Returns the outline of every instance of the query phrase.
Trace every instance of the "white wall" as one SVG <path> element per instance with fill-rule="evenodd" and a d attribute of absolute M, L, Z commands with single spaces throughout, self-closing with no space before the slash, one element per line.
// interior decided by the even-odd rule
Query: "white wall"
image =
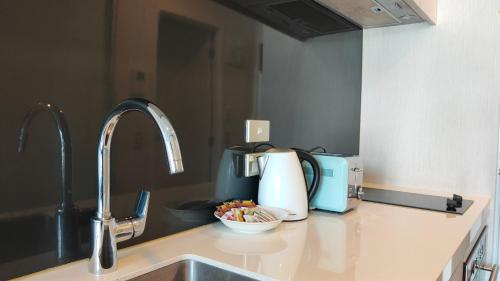
<path fill-rule="evenodd" d="M 439 0 L 438 25 L 419 24 L 406 26 L 364 30 L 362 104 L 360 152 L 365 162 L 366 178 L 368 182 L 382 183 L 460 193 L 493 196 L 495 190 L 499 117 L 500 77 L 499 53 L 500 45 L 500 0 Z"/>
<path fill-rule="evenodd" d="M 423 24 L 368 30 L 364 31 L 361 137 L 360 151 L 366 164 L 367 181 L 483 195 L 493 195 L 496 173 L 500 86 L 500 74 L 498 64 L 500 44 L 499 12 L 500 6 L 493 0 L 439 0 L 439 22 L 437 26 Z"/>

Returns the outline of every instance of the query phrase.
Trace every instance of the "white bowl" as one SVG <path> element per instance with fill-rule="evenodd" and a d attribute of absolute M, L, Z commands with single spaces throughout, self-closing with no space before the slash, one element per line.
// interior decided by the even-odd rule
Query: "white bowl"
<path fill-rule="evenodd" d="M 272 214 L 276 219 L 276 220 L 268 222 L 241 222 L 224 219 L 218 216 L 214 213 L 215 217 L 216 217 L 225 225 L 231 229 L 236 232 L 252 234 L 259 233 L 273 229 L 277 227 L 283 220 L 287 218 L 288 212 L 283 209 L 265 206 L 258 206 L 261 208 Z"/>

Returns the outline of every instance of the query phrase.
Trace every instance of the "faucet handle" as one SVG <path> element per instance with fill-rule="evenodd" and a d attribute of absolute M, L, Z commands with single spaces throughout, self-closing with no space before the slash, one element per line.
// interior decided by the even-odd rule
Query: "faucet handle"
<path fill-rule="evenodd" d="M 147 216 L 150 194 L 148 191 L 140 190 L 137 196 L 134 214 L 129 217 L 120 219 L 116 219 L 115 232 L 114 230 L 116 242 L 120 242 L 124 241 L 140 236 L 144 232 Z"/>
<path fill-rule="evenodd" d="M 149 203 L 150 193 L 149 191 L 141 190 L 138 193 L 135 205 L 135 212 L 134 217 L 141 218 L 146 218 L 147 216 L 148 207 Z"/>
<path fill-rule="evenodd" d="M 137 237 L 141 235 L 144 231 L 146 222 L 149 203 L 150 195 L 150 191 L 140 190 L 137 196 L 135 208 L 135 213 L 132 219 L 131 219 L 134 232 L 134 236 L 132 237 Z"/>

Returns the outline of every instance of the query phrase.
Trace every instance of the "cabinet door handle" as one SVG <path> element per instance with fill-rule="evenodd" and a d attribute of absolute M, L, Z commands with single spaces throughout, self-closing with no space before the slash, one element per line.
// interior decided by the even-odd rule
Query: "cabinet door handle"
<path fill-rule="evenodd" d="M 477 264 L 476 263 L 475 268 L 479 270 L 483 270 L 491 272 L 490 276 L 489 281 L 495 281 L 497 280 L 498 270 L 498 265 L 491 265 Z"/>

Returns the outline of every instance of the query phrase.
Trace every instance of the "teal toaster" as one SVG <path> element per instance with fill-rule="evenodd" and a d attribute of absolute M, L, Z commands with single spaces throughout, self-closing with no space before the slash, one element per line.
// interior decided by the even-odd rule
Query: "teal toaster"
<path fill-rule="evenodd" d="M 317 191 L 310 203 L 310 208 L 338 212 L 345 212 L 356 207 L 361 202 L 363 193 L 362 191 L 363 173 L 362 163 L 359 156 L 338 154 L 322 153 L 312 153 L 320 167 L 320 183 Z M 304 174 L 309 185 L 312 180 L 312 169 L 308 163 L 304 162 L 303 164 Z"/>

